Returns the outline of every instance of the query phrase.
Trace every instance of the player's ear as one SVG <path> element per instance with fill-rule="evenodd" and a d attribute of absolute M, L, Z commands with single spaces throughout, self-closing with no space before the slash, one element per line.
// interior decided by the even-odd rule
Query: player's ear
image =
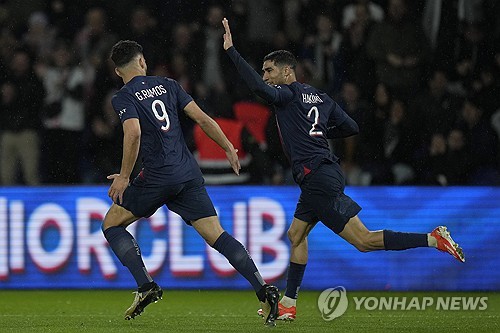
<path fill-rule="evenodd" d="M 120 77 L 122 77 L 120 70 L 117 68 L 115 68 L 115 73 Z"/>
<path fill-rule="evenodd" d="M 143 69 L 147 68 L 146 62 L 144 57 L 141 55 L 139 58 L 139 63 L 142 69 L 143 67 Z"/>

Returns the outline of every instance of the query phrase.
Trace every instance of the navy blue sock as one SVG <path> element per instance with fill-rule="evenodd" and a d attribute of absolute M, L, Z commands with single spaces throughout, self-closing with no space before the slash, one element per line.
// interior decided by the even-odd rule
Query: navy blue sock
<path fill-rule="evenodd" d="M 396 232 L 389 230 L 383 230 L 384 244 L 385 250 L 403 250 L 412 248 L 423 247 L 428 247 L 427 234 L 417 233 L 412 233 Z"/>
<path fill-rule="evenodd" d="M 262 294 L 262 289 L 265 284 L 259 272 L 250 256 L 244 246 L 237 240 L 226 232 L 223 232 L 216 241 L 212 247 L 226 257 L 231 265 L 244 277 L 250 282 L 256 293 Z"/>
<path fill-rule="evenodd" d="M 142 259 L 140 249 L 136 241 L 130 233 L 125 228 L 118 226 L 111 227 L 103 231 L 104 235 L 111 247 L 113 251 L 123 265 L 128 268 L 136 281 L 138 288 L 153 281 L 146 269 Z"/>
<path fill-rule="evenodd" d="M 287 279 L 287 284 L 286 288 L 285 295 L 286 296 L 293 299 L 298 299 L 298 294 L 305 270 L 307 264 L 299 264 L 292 262 L 290 262 L 288 270 Z"/>

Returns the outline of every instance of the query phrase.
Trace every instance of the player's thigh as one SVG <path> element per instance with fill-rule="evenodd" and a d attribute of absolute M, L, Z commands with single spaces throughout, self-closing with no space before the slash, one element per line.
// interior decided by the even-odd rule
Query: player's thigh
<path fill-rule="evenodd" d="M 122 207 L 114 203 L 113 203 L 106 215 L 103 221 L 102 229 L 105 230 L 111 227 L 118 226 L 126 227 L 138 219 L 133 213 Z"/>
<path fill-rule="evenodd" d="M 362 222 L 357 215 L 349 219 L 349 220 L 342 231 L 338 234 L 340 236 L 351 244 L 355 245 L 359 245 L 364 243 L 369 236 L 370 232 Z"/>
<path fill-rule="evenodd" d="M 314 217 L 337 234 L 343 230 L 349 219 L 358 214 L 361 208 L 357 203 L 348 196 L 343 193 L 344 187 L 344 181 L 343 174 L 337 163 L 332 164 L 322 164 L 314 173 L 306 178 L 301 186 L 302 191 L 298 206 L 303 205 L 302 211 L 310 210 L 309 218 Z M 301 218 L 298 214 L 294 216 Z"/>
<path fill-rule="evenodd" d="M 183 184 L 181 191 L 179 191 L 175 197 L 168 200 L 165 203 L 170 210 L 178 214 L 190 226 L 194 220 L 195 221 L 205 218 L 217 216 L 215 209 L 204 185 L 204 181 L 202 177 L 199 177 Z"/>

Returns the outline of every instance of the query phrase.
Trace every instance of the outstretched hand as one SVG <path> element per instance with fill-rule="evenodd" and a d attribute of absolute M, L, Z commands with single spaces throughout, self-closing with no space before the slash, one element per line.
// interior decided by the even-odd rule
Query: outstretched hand
<path fill-rule="evenodd" d="M 240 175 L 239 174 L 241 168 L 239 160 L 237 155 L 238 149 L 234 149 L 234 148 L 229 151 L 226 151 L 226 155 L 228 160 L 229 161 L 232 168 L 236 175 Z"/>
<path fill-rule="evenodd" d="M 223 27 L 224 25 L 225 32 L 223 36 L 224 41 L 223 46 L 224 50 L 226 50 L 233 46 L 232 38 L 228 21 L 225 17 L 222 21 Z"/>

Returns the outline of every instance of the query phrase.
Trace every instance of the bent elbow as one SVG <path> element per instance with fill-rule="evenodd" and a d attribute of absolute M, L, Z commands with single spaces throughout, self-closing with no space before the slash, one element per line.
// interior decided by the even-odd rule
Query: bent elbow
<path fill-rule="evenodd" d="M 359 133 L 359 125 L 355 122 L 354 121 L 352 135 L 360 134 Z"/>

